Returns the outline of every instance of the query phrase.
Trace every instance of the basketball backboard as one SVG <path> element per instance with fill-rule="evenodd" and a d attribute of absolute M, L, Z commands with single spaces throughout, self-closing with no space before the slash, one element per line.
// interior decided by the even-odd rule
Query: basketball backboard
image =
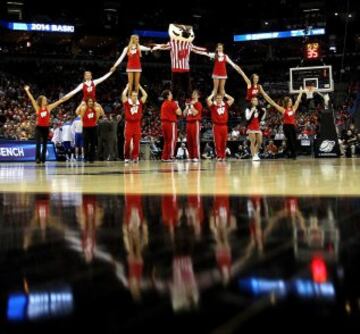
<path fill-rule="evenodd" d="M 323 65 L 323 66 L 303 67 L 290 68 L 289 71 L 290 72 L 289 89 L 290 93 L 298 93 L 301 87 L 305 88 L 308 87 L 314 87 L 315 91 L 324 92 L 331 92 L 334 90 L 334 86 L 332 72 L 332 66 L 327 65 Z"/>

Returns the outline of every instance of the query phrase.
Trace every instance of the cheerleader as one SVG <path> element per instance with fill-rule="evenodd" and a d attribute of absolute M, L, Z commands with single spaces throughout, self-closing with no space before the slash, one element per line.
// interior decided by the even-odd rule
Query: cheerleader
<path fill-rule="evenodd" d="M 182 111 L 179 106 L 177 102 L 173 100 L 173 93 L 169 90 L 165 90 L 162 94 L 164 101 L 162 104 L 160 112 L 160 117 L 162 126 L 163 140 L 164 138 L 162 157 L 162 162 L 169 162 L 175 159 L 174 152 L 176 147 L 177 139 L 177 118 L 182 115 Z"/>
<path fill-rule="evenodd" d="M 266 101 L 270 104 L 277 110 L 283 114 L 283 126 L 284 134 L 287 140 L 287 151 L 289 152 L 288 157 L 291 158 L 296 159 L 296 135 L 295 120 L 295 116 L 301 100 L 302 94 L 305 92 L 301 86 L 300 91 L 294 104 L 290 97 L 285 97 L 284 100 L 283 107 L 279 105 L 269 97 L 265 91 L 260 86 L 260 91 Z"/>
<path fill-rule="evenodd" d="M 260 92 L 261 85 L 259 83 L 259 75 L 255 73 L 251 75 L 250 80 L 248 77 L 238 65 L 235 65 L 235 70 L 241 75 L 245 82 L 247 86 L 246 101 L 250 103 L 252 98 L 254 97 L 258 97 L 258 96 Z"/>
<path fill-rule="evenodd" d="M 130 40 L 128 46 L 124 48 L 122 53 L 113 66 L 111 70 L 115 70 L 117 66 L 119 66 L 127 54 L 128 59 L 126 71 L 128 75 L 128 80 L 129 94 L 134 90 L 139 94 L 140 83 L 140 79 L 142 70 L 141 63 L 142 51 L 151 51 L 151 48 L 140 45 L 139 40 L 139 35 L 131 35 Z"/>
<path fill-rule="evenodd" d="M 47 144 L 49 132 L 50 120 L 51 116 L 50 115 L 51 111 L 62 103 L 71 98 L 72 95 L 68 95 L 53 103 L 49 104 L 47 98 L 41 94 L 36 101 L 30 91 L 30 87 L 25 85 L 24 89 L 31 102 L 36 114 L 36 126 L 35 130 L 36 150 L 36 163 L 39 164 L 40 162 L 45 163 L 46 160 Z M 42 145 L 41 155 L 40 153 L 40 149 Z"/>
<path fill-rule="evenodd" d="M 206 99 L 207 105 L 210 109 L 211 113 L 211 117 L 213 125 L 213 135 L 217 160 L 220 161 L 225 161 L 226 155 L 226 148 L 228 133 L 228 126 L 229 110 L 231 106 L 234 102 L 234 98 L 226 94 L 223 96 L 219 94 L 214 95 L 214 92 Z M 225 97 L 226 101 L 223 101 Z"/>
<path fill-rule="evenodd" d="M 186 129 L 187 147 L 189 151 L 189 159 L 194 162 L 198 162 L 200 158 L 200 130 L 201 116 L 203 108 L 202 104 L 199 100 L 199 92 L 195 89 L 192 94 L 192 99 L 186 105 L 184 112 L 184 117 L 186 117 Z"/>
<path fill-rule="evenodd" d="M 226 64 L 229 63 L 232 67 L 236 69 L 237 64 L 236 66 L 232 61 L 224 52 L 224 47 L 222 43 L 217 43 L 216 49 L 214 53 L 209 53 L 208 56 L 214 60 L 214 64 L 212 76 L 213 82 L 213 92 L 215 95 L 219 93 L 220 95 L 225 96 L 225 85 L 227 78 L 227 71 Z"/>
<path fill-rule="evenodd" d="M 131 94 L 129 98 L 127 94 L 129 88 L 127 85 L 122 94 L 122 101 L 124 108 L 125 124 L 124 137 L 125 135 L 124 153 L 125 163 L 130 163 L 130 157 L 133 162 L 137 163 L 139 159 L 140 146 L 141 134 L 141 123 L 143 112 L 144 105 L 146 101 L 148 96 L 145 90 L 140 86 L 142 96 L 139 100 L 138 95 L 134 90 Z"/>
<path fill-rule="evenodd" d="M 69 98 L 75 94 L 81 91 L 82 91 L 83 95 L 82 101 L 78 107 L 78 108 L 82 107 L 86 107 L 86 101 L 89 99 L 93 100 L 97 108 L 101 108 L 100 103 L 99 105 L 96 101 L 96 86 L 98 85 L 107 79 L 111 76 L 115 69 L 112 68 L 108 73 L 101 77 L 97 79 L 93 80 L 91 71 L 86 71 L 85 70 L 83 79 L 84 81 L 80 84 L 73 90 L 64 96 L 65 99 Z"/>
<path fill-rule="evenodd" d="M 104 115 L 104 111 L 100 105 L 96 105 L 94 100 L 92 98 L 88 98 L 86 102 L 78 107 L 75 113 L 80 116 L 82 121 L 83 127 L 83 137 L 84 145 L 85 161 L 89 161 L 89 162 L 93 163 L 95 158 L 95 147 L 97 143 L 97 124 L 100 117 Z"/>
<path fill-rule="evenodd" d="M 260 129 L 260 122 L 264 120 L 266 116 L 266 110 L 259 107 L 259 102 L 257 97 L 252 97 L 250 106 L 246 109 L 245 114 L 247 122 L 247 132 L 251 145 L 250 147 L 253 161 L 259 161 L 260 159 L 258 154 L 260 146 L 262 142 L 262 133 Z"/>

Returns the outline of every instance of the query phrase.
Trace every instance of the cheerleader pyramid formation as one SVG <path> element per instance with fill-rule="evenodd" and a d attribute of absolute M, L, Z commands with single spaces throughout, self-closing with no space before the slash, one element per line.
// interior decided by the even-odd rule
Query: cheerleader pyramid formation
<path fill-rule="evenodd" d="M 142 115 L 148 95 L 140 83 L 142 68 L 141 63 L 142 51 L 149 52 L 160 50 L 170 50 L 172 70 L 172 78 L 173 86 L 171 90 L 165 90 L 162 94 L 163 101 L 160 110 L 160 115 L 164 145 L 161 158 L 163 162 L 173 161 L 175 157 L 174 153 L 177 141 L 177 120 L 181 117 L 186 118 L 186 140 L 190 161 L 197 162 L 200 158 L 200 128 L 203 106 L 199 100 L 200 95 L 198 90 L 185 92 L 188 96 L 182 109 L 177 101 L 180 95 L 179 88 L 184 80 L 190 80 L 189 76 L 181 75 L 190 71 L 189 62 L 190 54 L 189 50 L 185 49 L 176 52 L 170 43 L 156 45 L 151 48 L 141 45 L 137 35 L 132 35 L 128 45 L 123 50 L 120 56 L 107 74 L 94 80 L 90 71 L 84 71 L 84 81 L 73 90 L 54 103 L 48 103 L 47 98 L 42 95 L 35 100 L 28 85 L 24 87 L 25 91 L 29 98 L 36 113 L 36 163 L 44 163 L 46 158 L 46 148 L 50 125 L 51 111 L 81 91 L 83 96 L 82 101 L 76 110 L 76 115 L 80 116 L 82 121 L 85 156 L 86 161 L 93 162 L 95 158 L 95 151 L 97 132 L 97 124 L 104 111 L 96 96 L 96 87 L 112 75 L 127 56 L 126 70 L 128 77 L 128 82 L 121 96 L 124 112 L 125 121 L 124 142 L 124 154 L 125 162 L 138 162 L 140 150 L 141 128 Z M 248 106 L 245 111 L 245 116 L 247 123 L 247 133 L 251 144 L 250 148 L 253 161 L 259 161 L 259 148 L 262 142 L 261 122 L 265 120 L 266 110 L 258 104 L 260 95 L 279 112 L 283 114 L 283 128 L 287 143 L 288 157 L 296 159 L 296 151 L 295 115 L 300 103 L 304 90 L 301 88 L 295 102 L 289 97 L 284 98 L 283 106 L 278 105 L 262 88 L 257 74 L 252 74 L 250 78 L 246 75 L 239 65 L 235 64 L 225 52 L 223 44 L 217 44 L 215 52 L 209 52 L 204 48 L 197 47 L 190 43 L 187 47 L 196 53 L 208 57 L 213 60 L 213 89 L 210 95 L 206 99 L 206 103 L 211 112 L 211 118 L 213 125 L 213 136 L 217 161 L 224 161 L 228 134 L 228 126 L 229 110 L 234 102 L 234 98 L 225 92 L 225 87 L 227 76 L 227 63 L 242 76 L 247 86 L 246 99 Z"/>

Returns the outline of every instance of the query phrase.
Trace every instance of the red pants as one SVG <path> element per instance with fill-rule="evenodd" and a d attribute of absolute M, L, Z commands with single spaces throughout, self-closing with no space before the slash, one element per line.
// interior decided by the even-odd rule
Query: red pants
<path fill-rule="evenodd" d="M 214 124 L 213 127 L 213 132 L 215 148 L 217 158 L 225 159 L 226 155 L 225 150 L 226 152 L 226 148 L 228 133 L 228 127 L 225 123 L 224 125 Z"/>
<path fill-rule="evenodd" d="M 173 159 L 175 155 L 175 151 L 177 140 L 177 126 L 176 122 L 170 122 L 164 121 L 166 122 L 162 122 L 162 131 L 164 142 L 163 146 L 162 159 L 164 160 L 168 160 Z"/>
<path fill-rule="evenodd" d="M 125 122 L 125 126 L 124 135 L 125 139 L 124 146 L 124 158 L 126 159 L 130 159 L 134 160 L 139 158 L 140 145 L 141 133 L 141 126 L 140 122 Z M 133 148 L 131 154 L 130 156 L 130 150 L 131 140 L 133 144 Z"/>
<path fill-rule="evenodd" d="M 200 158 L 200 124 L 199 120 L 194 122 L 187 122 L 186 130 L 187 146 L 189 153 L 189 158 L 191 159 Z"/>

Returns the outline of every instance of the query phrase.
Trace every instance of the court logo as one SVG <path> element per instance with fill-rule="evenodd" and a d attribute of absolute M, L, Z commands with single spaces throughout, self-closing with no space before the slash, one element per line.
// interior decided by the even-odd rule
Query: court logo
<path fill-rule="evenodd" d="M 321 152 L 328 153 L 333 151 L 335 145 L 335 141 L 328 140 L 324 140 L 320 145 L 319 150 Z"/>

